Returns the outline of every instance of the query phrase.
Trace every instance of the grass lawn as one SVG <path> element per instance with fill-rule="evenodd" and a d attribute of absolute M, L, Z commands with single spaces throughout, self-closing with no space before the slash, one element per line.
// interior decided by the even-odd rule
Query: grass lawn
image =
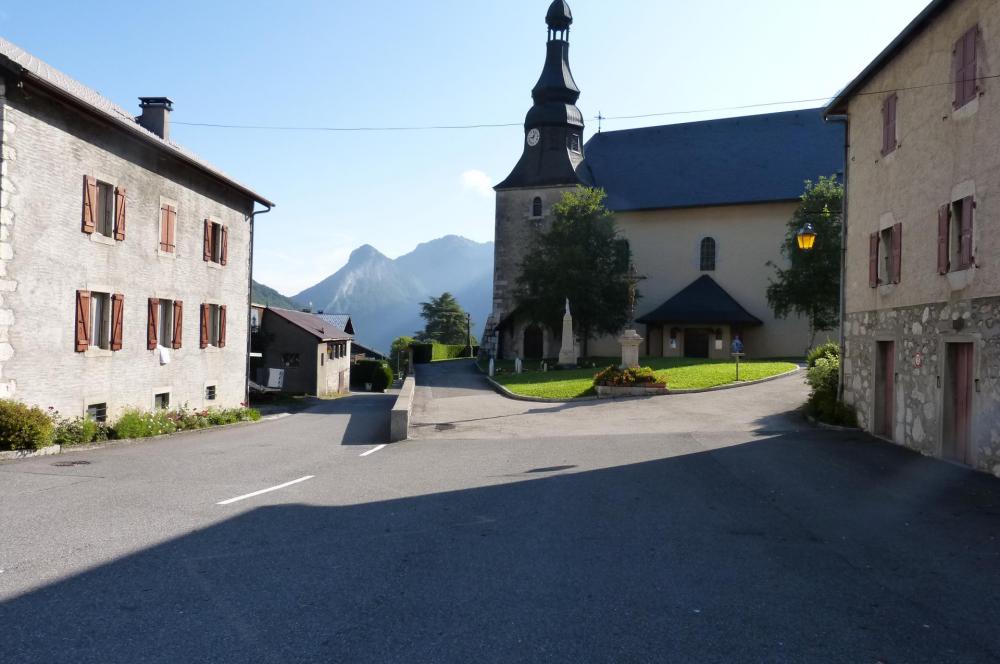
<path fill-rule="evenodd" d="M 525 371 L 520 375 L 513 375 L 513 362 L 503 361 L 496 364 L 503 371 L 494 377 L 499 383 L 518 395 L 533 397 L 557 399 L 570 399 L 594 395 L 592 382 L 594 374 L 602 368 L 618 363 L 616 359 L 606 358 L 587 359 L 586 364 L 595 363 L 595 368 L 541 372 L 537 362 L 525 362 Z M 735 382 L 735 363 L 731 361 L 683 358 L 643 358 L 640 364 L 654 369 L 659 380 L 673 390 L 702 389 L 725 385 Z M 740 363 L 740 377 L 742 381 L 753 381 L 785 373 L 797 367 L 794 362 L 779 360 L 748 360 Z"/>

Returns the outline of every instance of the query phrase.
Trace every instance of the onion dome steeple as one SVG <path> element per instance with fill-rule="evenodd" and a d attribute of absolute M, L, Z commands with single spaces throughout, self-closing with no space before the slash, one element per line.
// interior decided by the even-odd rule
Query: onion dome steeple
<path fill-rule="evenodd" d="M 583 142 L 584 120 L 576 104 L 580 96 L 580 91 L 573 77 L 569 62 L 569 34 L 573 19 L 571 9 L 565 0 L 554 0 L 547 11 L 548 38 L 546 58 L 542 73 L 532 91 L 533 105 L 525 119 L 525 144 L 523 156 L 512 173 L 496 189 L 506 189 L 545 186 L 573 186 L 586 183 L 585 172 L 581 167 L 584 159 Z"/>

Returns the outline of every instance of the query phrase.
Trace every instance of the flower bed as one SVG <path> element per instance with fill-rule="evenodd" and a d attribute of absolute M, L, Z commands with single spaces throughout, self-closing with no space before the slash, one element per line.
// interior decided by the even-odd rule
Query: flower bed
<path fill-rule="evenodd" d="M 599 398 L 608 398 L 638 396 L 655 396 L 669 393 L 665 382 L 660 381 L 655 371 L 651 367 L 628 368 L 624 369 L 612 366 L 603 370 L 594 376 L 594 388 Z"/>

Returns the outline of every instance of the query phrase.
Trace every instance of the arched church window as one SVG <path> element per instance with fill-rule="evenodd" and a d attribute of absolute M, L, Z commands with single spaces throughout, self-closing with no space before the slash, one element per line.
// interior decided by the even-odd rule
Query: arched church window
<path fill-rule="evenodd" d="M 543 212 L 543 205 L 541 197 L 535 197 L 533 201 L 532 210 L 532 215 L 535 217 L 541 217 Z"/>
<path fill-rule="evenodd" d="M 716 271 L 716 241 L 710 237 L 706 237 L 701 241 L 700 252 L 700 267 L 701 271 Z"/>

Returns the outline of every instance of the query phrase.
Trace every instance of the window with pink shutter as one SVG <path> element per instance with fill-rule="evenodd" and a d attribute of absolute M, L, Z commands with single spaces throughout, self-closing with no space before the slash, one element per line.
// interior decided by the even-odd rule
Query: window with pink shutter
<path fill-rule="evenodd" d="M 979 29 L 978 25 L 971 28 L 956 42 L 953 52 L 953 73 L 955 84 L 955 93 L 954 108 L 957 109 L 962 107 L 978 96 L 978 43 Z"/>

